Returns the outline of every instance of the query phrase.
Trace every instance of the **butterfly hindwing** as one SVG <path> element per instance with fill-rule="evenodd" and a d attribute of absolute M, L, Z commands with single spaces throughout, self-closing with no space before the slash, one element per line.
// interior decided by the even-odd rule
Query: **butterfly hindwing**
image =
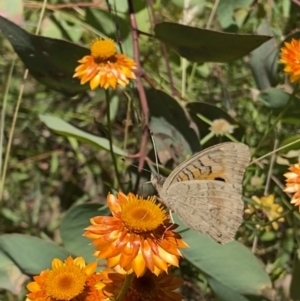
<path fill-rule="evenodd" d="M 174 211 L 185 224 L 197 232 L 211 237 L 215 240 L 221 243 L 225 243 L 234 239 L 236 233 L 242 222 L 244 205 L 240 194 L 230 184 L 219 181 L 209 181 L 205 180 L 201 181 L 196 180 L 192 180 L 188 182 L 179 182 L 172 185 L 164 196 L 162 200 L 168 207 Z"/>

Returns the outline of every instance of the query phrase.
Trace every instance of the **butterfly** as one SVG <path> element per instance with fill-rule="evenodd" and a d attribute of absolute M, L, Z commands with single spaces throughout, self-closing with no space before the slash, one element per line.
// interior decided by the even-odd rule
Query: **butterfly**
<path fill-rule="evenodd" d="M 243 143 L 225 142 L 208 148 L 196 154 L 176 167 L 167 178 L 160 175 L 151 174 L 151 183 L 156 189 L 159 195 L 159 200 L 178 215 L 181 220 L 189 227 L 199 233 L 209 236 L 219 243 L 223 244 L 233 240 L 237 231 L 243 220 L 244 205 L 242 199 L 242 183 L 245 170 L 250 161 L 250 154 L 249 147 Z"/>

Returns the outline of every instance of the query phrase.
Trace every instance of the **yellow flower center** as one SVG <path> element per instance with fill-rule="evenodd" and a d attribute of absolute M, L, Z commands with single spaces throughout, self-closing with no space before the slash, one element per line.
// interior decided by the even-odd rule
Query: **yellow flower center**
<path fill-rule="evenodd" d="M 156 205 L 154 196 L 146 200 L 132 195 L 128 197 L 128 201 L 121 205 L 121 218 L 127 228 L 131 231 L 138 233 L 147 232 L 152 231 L 158 228 L 167 218 L 166 211 L 162 207 L 162 205 Z"/>
<path fill-rule="evenodd" d="M 90 46 L 92 56 L 98 59 L 100 59 L 104 60 L 109 58 L 113 56 L 116 52 L 116 47 L 114 41 L 110 39 L 95 39 L 91 44 L 91 48 Z"/>
<path fill-rule="evenodd" d="M 87 276 L 83 269 L 78 266 L 74 265 L 70 266 L 62 265 L 53 270 L 49 271 L 45 283 L 45 288 L 47 296 L 56 300 L 64 301 L 68 301 L 76 297 L 82 293 L 85 287 Z"/>

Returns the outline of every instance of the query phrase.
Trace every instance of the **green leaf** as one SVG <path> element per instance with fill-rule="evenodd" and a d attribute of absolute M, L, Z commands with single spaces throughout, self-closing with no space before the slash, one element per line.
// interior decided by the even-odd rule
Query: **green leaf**
<path fill-rule="evenodd" d="M 59 11 L 55 11 L 51 16 L 54 21 L 67 39 L 72 41 L 73 42 L 79 42 L 84 32 L 84 29 L 81 23 L 81 21 L 77 21 L 77 19 L 75 18 L 69 18 L 69 14 L 62 13 Z"/>
<path fill-rule="evenodd" d="M 238 301 L 249 301 L 249 299 L 236 292 L 225 286 L 221 283 L 215 279 L 211 277 L 207 277 L 208 282 L 214 293 L 218 298 L 219 301 L 233 301 L 231 300 Z"/>
<path fill-rule="evenodd" d="M 60 230 L 61 235 L 65 248 L 67 249 L 77 256 L 81 256 L 85 258 L 86 262 L 95 261 L 96 258 L 92 255 L 95 247 L 91 245 L 91 240 L 85 237 L 83 237 L 84 229 L 90 225 L 90 218 L 97 216 L 105 216 L 109 215 L 109 209 L 105 206 L 97 204 L 85 204 L 74 207 L 68 211 L 61 223 Z"/>
<path fill-rule="evenodd" d="M 54 243 L 45 241 L 39 238 L 27 235 L 21 234 L 5 234 L 0 236 L 0 250 L 12 260 L 25 274 L 34 275 L 39 274 L 43 270 L 51 267 L 51 263 L 54 258 L 58 258 L 62 260 L 66 259 L 71 254 L 66 250 L 54 244 Z"/>
<path fill-rule="evenodd" d="M 48 128 L 61 135 L 67 137 L 72 137 L 77 139 L 77 140 L 101 149 L 110 150 L 109 140 L 105 138 L 99 137 L 92 134 L 86 132 L 68 123 L 57 117 L 52 116 L 48 115 L 40 115 L 40 119 Z M 128 155 L 125 152 L 116 146 L 113 146 L 113 152 L 117 155 L 124 156 Z"/>
<path fill-rule="evenodd" d="M 222 285 L 222 290 L 226 290 L 234 295 L 238 294 L 245 296 L 265 296 L 270 292 L 272 285 L 268 276 L 254 255 L 245 247 L 241 244 L 235 241 L 222 245 L 203 235 L 201 235 L 185 227 L 180 220 L 176 219 L 176 223 L 181 225 L 182 233 L 181 234 L 184 240 L 190 247 L 182 250 L 183 256 L 194 265 L 200 269 L 203 273 L 209 277 L 208 279 L 214 279 L 214 285 L 218 284 Z M 223 299 L 229 301 L 229 299 Z"/>
<path fill-rule="evenodd" d="M 119 32 L 119 38 L 123 41 L 129 33 L 130 28 L 129 27 L 127 22 L 122 18 L 118 14 L 113 16 L 110 12 L 93 8 L 87 8 L 85 18 L 86 22 L 107 36 L 113 39 L 115 39 L 116 35 L 116 25 L 118 26 Z"/>
<path fill-rule="evenodd" d="M 199 139 L 197 135 L 197 130 L 196 126 L 190 118 L 187 111 L 182 107 L 179 104 L 174 98 L 162 91 L 153 89 L 148 89 L 146 92 L 150 114 L 151 117 L 150 122 L 150 127 L 154 134 L 157 149 L 160 160 L 162 163 L 172 158 L 177 158 L 179 162 L 184 160 L 188 154 L 194 153 L 200 150 Z M 163 156 L 166 159 L 162 159 Z"/>
<path fill-rule="evenodd" d="M 266 105 L 266 106 L 271 108 L 276 109 L 284 107 L 287 103 L 290 97 L 290 94 L 276 88 L 270 88 L 266 90 L 265 90 L 259 94 L 259 98 L 258 99 Z"/>
<path fill-rule="evenodd" d="M 241 58 L 249 53 L 271 38 L 270 36 L 243 34 L 238 34 L 226 33 L 192 27 L 174 23 L 162 22 L 164 23 L 157 24 L 154 29 L 156 38 L 170 45 L 183 57 L 193 62 L 203 63 L 204 62 L 227 62 Z"/>
<path fill-rule="evenodd" d="M 228 29 L 231 31 L 236 31 L 239 26 L 235 19 L 236 19 L 236 12 L 240 9 L 245 8 L 249 10 L 250 11 L 249 7 L 253 2 L 253 0 L 220 0 L 217 11 L 218 18 L 220 22 L 221 27 L 224 29 Z"/>
<path fill-rule="evenodd" d="M 76 78 L 72 78 L 76 67 L 78 66 L 78 60 L 90 53 L 88 49 L 66 41 L 39 36 L 28 33 L 20 27 L 8 20 L 0 16 L 0 30 L 10 42 L 16 52 L 35 79 L 48 87 L 48 88 L 70 95 L 76 94 L 89 89 L 88 85 L 80 85 L 80 81 Z"/>
<path fill-rule="evenodd" d="M 268 41 L 256 49 L 251 53 L 250 61 L 249 63 L 256 82 L 258 89 L 263 90 L 269 88 L 276 85 L 278 81 L 277 71 L 278 67 L 278 48 L 277 41 L 273 38 Z M 272 35 L 272 30 L 267 22 L 263 21 L 260 25 L 257 31 L 259 34 Z"/>
<path fill-rule="evenodd" d="M 13 294 L 18 295 L 20 294 L 23 288 L 24 283 L 28 278 L 28 276 L 24 275 L 21 271 L 10 258 L 1 251 L 0 254 L 0 288 L 3 289 L 8 290 L 13 293 Z"/>

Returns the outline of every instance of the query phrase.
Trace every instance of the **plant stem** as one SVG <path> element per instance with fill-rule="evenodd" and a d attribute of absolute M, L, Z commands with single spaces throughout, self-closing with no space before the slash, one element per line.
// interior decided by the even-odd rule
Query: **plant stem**
<path fill-rule="evenodd" d="M 0 191 L 0 203 L 2 202 L 4 187 L 6 176 L 8 164 L 9 157 L 11 149 L 12 142 L 18 114 L 22 99 L 25 85 L 25 82 L 28 76 L 29 72 L 27 68 L 24 72 L 23 78 L 23 82 L 20 88 L 18 97 L 15 109 L 13 115 L 13 117 L 11 127 L 9 133 L 8 144 L 7 142 L 6 152 L 4 160 L 3 169 L 1 170 Z M 35 34 L 37 35 L 39 32 L 44 15 L 47 3 L 47 0 L 44 0 L 43 3 L 41 12 L 39 16 L 39 20 L 37 26 Z"/>
<path fill-rule="evenodd" d="M 255 149 L 255 153 L 260 148 L 265 141 L 270 132 L 273 130 L 278 123 L 283 117 L 285 115 L 291 104 L 294 99 L 294 97 L 298 91 L 298 85 L 296 85 L 294 89 L 292 94 L 290 96 L 287 103 L 283 109 L 278 115 L 274 122 L 268 129 L 264 134 L 262 138 L 259 143 Z"/>
<path fill-rule="evenodd" d="M 122 301 L 129 288 L 133 278 L 134 274 L 135 273 L 130 273 L 132 274 L 127 274 L 125 278 L 125 280 L 121 290 L 118 295 L 116 299 L 114 300 L 117 301 Z"/>
<path fill-rule="evenodd" d="M 107 105 L 107 124 L 109 135 L 109 141 L 111 157 L 112 158 L 113 164 L 115 170 L 116 178 L 118 183 L 119 189 L 123 191 L 123 187 L 118 170 L 117 161 L 114 153 L 112 139 L 112 128 L 110 116 L 110 107 L 109 94 L 108 90 L 105 90 L 106 99 Z"/>

